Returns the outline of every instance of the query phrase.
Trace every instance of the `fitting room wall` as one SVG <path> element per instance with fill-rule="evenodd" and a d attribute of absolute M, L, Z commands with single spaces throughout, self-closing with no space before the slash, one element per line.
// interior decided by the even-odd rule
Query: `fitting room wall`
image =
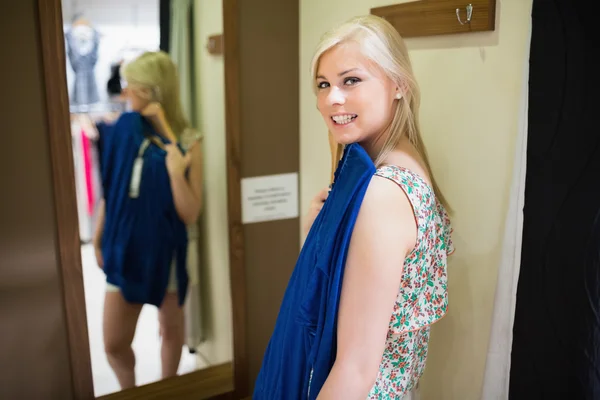
<path fill-rule="evenodd" d="M 61 285 L 59 277 L 57 244 L 56 239 L 57 225 L 55 219 L 48 134 L 46 123 L 45 86 L 41 61 L 37 0 L 4 1 L 0 15 L 0 40 L 3 53 L 3 72 L 0 76 L 0 84 L 3 90 L 0 96 L 0 115 L 3 123 L 2 142 L 5 150 L 0 158 L 0 186 L 2 190 L 2 205 L 0 209 L 0 318 L 2 325 L 2 339 L 0 343 L 0 398 L 39 398 L 72 399 L 71 371 Z"/>
<path fill-rule="evenodd" d="M 299 40 L 299 0 L 239 0 L 239 25 L 240 69 L 242 178 L 284 173 L 299 172 L 299 94 L 298 90 Z M 274 326 L 281 300 L 299 252 L 299 218 L 244 225 L 245 243 L 247 318 L 246 331 L 250 381 L 251 387 L 260 368 L 263 355 Z"/>

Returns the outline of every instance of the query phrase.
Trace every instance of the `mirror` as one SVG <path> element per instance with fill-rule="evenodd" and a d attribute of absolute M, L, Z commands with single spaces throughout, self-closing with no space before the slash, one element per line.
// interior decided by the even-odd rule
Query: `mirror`
<path fill-rule="evenodd" d="M 222 1 L 160 0 L 62 0 L 71 136 L 84 287 L 94 394 L 98 397 L 219 365 L 232 361 L 232 316 L 228 242 L 224 67 L 222 43 Z"/>

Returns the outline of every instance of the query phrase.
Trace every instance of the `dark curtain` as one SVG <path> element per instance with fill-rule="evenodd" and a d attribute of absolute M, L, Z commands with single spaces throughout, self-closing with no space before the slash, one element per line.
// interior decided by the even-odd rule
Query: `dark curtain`
<path fill-rule="evenodd" d="M 159 49 L 163 51 L 169 53 L 170 33 L 171 9 L 171 0 L 159 0 L 159 19 L 160 39 Z"/>
<path fill-rule="evenodd" d="M 173 0 L 159 0 L 159 10 L 160 50 L 170 53 L 171 13 L 171 4 Z M 192 56 L 194 54 L 196 45 L 195 36 L 194 14 L 195 2 L 191 2 L 191 7 L 189 15 L 189 39 L 189 51 Z M 195 97 L 192 95 L 192 110 L 190 111 L 191 115 L 188 117 L 193 121 L 195 121 L 194 109 L 196 111 Z M 195 71 L 195 57 L 191 56 L 190 59 L 190 65 L 191 71 Z M 191 74 L 191 80 L 190 84 L 195 88 L 195 74 Z"/>
<path fill-rule="evenodd" d="M 529 118 L 522 257 L 517 293 L 510 381 L 510 399 L 520 400 L 555 399 L 600 399 L 600 130 L 597 117 L 600 112 L 599 64 L 591 59 L 598 51 L 598 36 L 592 34 L 592 28 L 598 25 L 596 12 L 591 6 L 591 1 L 571 0 L 533 0 L 529 87 Z"/>

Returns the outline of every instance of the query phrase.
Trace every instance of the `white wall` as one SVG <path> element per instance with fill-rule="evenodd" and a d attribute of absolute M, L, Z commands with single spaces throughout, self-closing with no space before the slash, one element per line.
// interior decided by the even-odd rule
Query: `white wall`
<path fill-rule="evenodd" d="M 210 55 L 206 48 L 207 39 L 209 35 L 221 33 L 223 28 L 222 7 L 222 0 L 195 0 L 194 6 L 195 40 L 195 60 L 197 68 L 196 95 L 198 121 L 196 125 L 204 135 L 205 210 L 203 217 L 207 256 L 207 265 L 203 266 L 203 300 L 208 302 L 205 308 L 210 308 L 210 313 L 203 319 L 208 327 L 208 335 L 200 350 L 212 363 L 220 363 L 232 360 L 232 318 L 229 271 L 229 247 L 227 209 L 227 192 L 225 130 L 225 101 L 224 64 L 222 55 Z"/>
<path fill-rule="evenodd" d="M 528 58 L 525 49 L 530 23 L 531 0 L 497 0 L 497 31 L 491 32 L 407 39 L 416 75 L 422 90 L 421 119 L 424 137 L 436 177 L 454 209 L 454 241 L 457 249 L 450 266 L 450 297 L 449 314 L 433 328 L 429 359 L 422 387 L 423 400 L 479 400 L 489 336 L 492 310 L 505 216 L 507 209 L 521 92 L 523 67 Z M 301 55 L 300 59 L 301 87 L 301 209 L 306 212 L 311 197 L 328 184 L 330 161 L 326 127 L 317 111 L 309 74 L 309 62 L 320 35 L 338 23 L 356 15 L 368 14 L 371 7 L 398 4 L 400 0 L 300 0 Z"/>

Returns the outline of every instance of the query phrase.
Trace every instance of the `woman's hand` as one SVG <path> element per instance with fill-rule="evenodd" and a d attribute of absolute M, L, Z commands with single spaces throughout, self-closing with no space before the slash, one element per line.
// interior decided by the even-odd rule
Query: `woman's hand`
<path fill-rule="evenodd" d="M 183 176 L 187 170 L 191 163 L 192 159 L 192 147 L 189 148 L 184 156 L 179 148 L 176 144 L 169 144 L 164 147 L 167 153 L 166 158 L 166 166 L 170 176 Z"/>
<path fill-rule="evenodd" d="M 166 118 L 164 110 L 161 104 L 157 102 L 152 102 L 145 107 L 141 112 L 141 115 L 149 119 L 160 134 L 173 143 L 177 142 L 177 139 L 173 133 L 169 124 Z"/>
<path fill-rule="evenodd" d="M 322 208 L 329 194 L 330 188 L 325 188 L 318 193 L 312 200 L 307 214 L 304 219 L 303 229 L 305 237 L 307 235 L 311 228 L 315 220 Z"/>
<path fill-rule="evenodd" d="M 163 109 L 161 104 L 157 102 L 153 102 L 149 104 L 141 111 L 142 115 L 152 120 L 156 120 L 159 121 L 165 118 L 164 110 Z"/>

